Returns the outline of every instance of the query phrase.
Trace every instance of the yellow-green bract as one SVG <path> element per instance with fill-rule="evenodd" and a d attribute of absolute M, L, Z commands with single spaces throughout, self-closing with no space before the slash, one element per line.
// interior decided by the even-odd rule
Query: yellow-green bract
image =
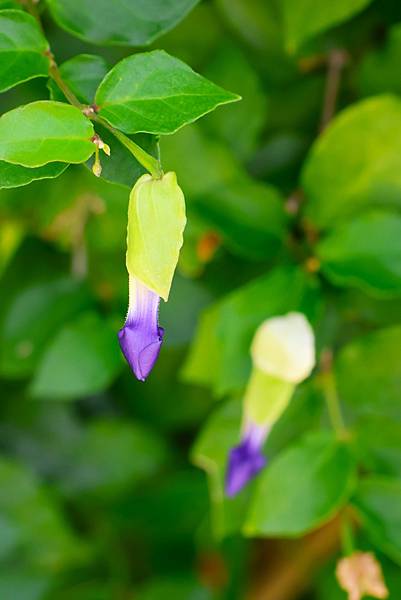
<path fill-rule="evenodd" d="M 169 172 L 160 179 L 154 179 L 149 175 L 144 175 L 138 180 L 133 189 L 130 196 L 128 216 L 127 255 L 127 268 L 130 275 L 139 279 L 154 292 L 167 301 L 174 273 L 183 241 L 183 233 L 186 223 L 184 194 L 178 185 L 175 173 Z"/>

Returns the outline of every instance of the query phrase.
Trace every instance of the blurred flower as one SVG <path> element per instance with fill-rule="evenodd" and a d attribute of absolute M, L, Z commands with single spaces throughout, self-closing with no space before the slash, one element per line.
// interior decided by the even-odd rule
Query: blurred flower
<path fill-rule="evenodd" d="M 271 375 L 290 382 L 299 383 L 309 376 L 315 364 L 314 334 L 310 325 L 303 314 L 293 312 L 286 315 L 272 318 L 265 321 L 258 329 L 252 342 L 251 353 L 254 364 L 261 370 Z"/>
<path fill-rule="evenodd" d="M 376 598 L 383 599 L 388 597 L 389 593 L 384 580 L 381 567 L 373 553 L 367 552 L 356 552 L 351 555 L 341 559 L 338 563 L 336 569 L 336 576 L 340 586 L 348 593 L 348 600 L 360 600 L 365 596 L 370 596 Z"/>
<path fill-rule="evenodd" d="M 263 445 L 268 433 L 268 428 L 257 425 L 253 423 L 248 423 L 246 427 L 240 444 L 235 447 L 230 451 L 226 477 L 226 494 L 231 497 L 237 494 L 246 484 L 251 479 L 256 476 L 261 469 L 263 469 L 267 461 L 262 452 Z"/>
<path fill-rule="evenodd" d="M 129 276 L 129 304 L 127 316 L 124 326 L 118 333 L 120 348 L 138 380 L 144 381 L 152 369 L 158 357 L 163 339 L 164 329 L 158 326 L 159 296 L 148 288 L 136 278 Z"/>
<path fill-rule="evenodd" d="M 244 426 L 241 442 L 230 451 L 225 482 L 226 494 L 231 497 L 236 494 L 263 469 L 267 461 L 262 452 L 263 445 L 271 428 L 280 417 L 289 403 L 296 385 L 309 376 L 315 364 L 314 333 L 305 316 L 299 313 L 290 313 L 284 316 L 276 317 L 266 320 L 257 330 L 252 343 L 251 352 L 253 363 L 253 370 L 246 389 L 244 400 Z"/>

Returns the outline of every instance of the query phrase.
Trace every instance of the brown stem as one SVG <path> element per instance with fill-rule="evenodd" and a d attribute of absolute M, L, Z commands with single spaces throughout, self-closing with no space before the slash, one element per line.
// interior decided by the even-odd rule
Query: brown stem
<path fill-rule="evenodd" d="M 281 540 L 263 542 L 259 559 L 258 571 L 260 575 L 249 591 L 246 600 L 292 600 L 298 598 L 308 588 L 313 573 L 335 552 L 341 547 L 341 519 L 337 516 L 321 528 L 301 539 L 288 541 Z"/>
<path fill-rule="evenodd" d="M 347 63 L 349 57 L 346 51 L 341 49 L 334 49 L 329 53 L 328 60 L 328 65 L 325 90 L 323 106 L 321 119 L 320 130 L 323 131 L 334 116 L 336 108 L 337 101 L 341 78 L 341 74 L 344 67 Z"/>

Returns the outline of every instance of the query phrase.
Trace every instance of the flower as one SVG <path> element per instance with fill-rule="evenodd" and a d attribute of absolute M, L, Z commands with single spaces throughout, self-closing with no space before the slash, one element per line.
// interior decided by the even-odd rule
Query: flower
<path fill-rule="evenodd" d="M 372 552 L 355 552 L 349 556 L 342 558 L 338 563 L 336 569 L 336 576 L 340 586 L 348 593 L 348 600 L 360 600 L 365 596 L 370 596 L 375 598 L 384 599 L 388 597 L 389 593 L 383 578 L 382 570 L 380 565 Z"/>
<path fill-rule="evenodd" d="M 226 494 L 230 497 L 235 495 L 253 478 L 263 469 L 267 461 L 261 451 L 269 429 L 250 422 L 246 425 L 242 441 L 230 451 L 225 484 Z"/>
<path fill-rule="evenodd" d="M 126 359 L 138 380 L 144 381 L 151 371 L 158 357 L 163 339 L 164 331 L 158 324 L 158 314 L 160 298 L 137 278 L 129 276 L 129 304 L 127 316 L 124 326 L 118 333 L 120 347 Z"/>
<path fill-rule="evenodd" d="M 314 334 L 310 325 L 303 314 L 293 312 L 283 316 L 279 316 L 266 320 L 258 329 L 252 343 L 251 352 L 254 364 L 264 372 L 290 382 L 299 383 L 308 377 L 315 364 Z"/>
<path fill-rule="evenodd" d="M 227 496 L 234 496 L 263 469 L 267 462 L 262 452 L 263 445 L 273 425 L 280 417 L 289 403 L 296 385 L 308 377 L 315 364 L 314 333 L 305 316 L 299 313 L 290 313 L 283 316 L 267 319 L 256 331 L 251 347 L 251 354 L 253 362 L 253 369 L 246 390 L 243 402 L 244 406 L 244 419 L 245 425 L 240 443 L 230 451 L 226 473 L 225 488 Z"/>

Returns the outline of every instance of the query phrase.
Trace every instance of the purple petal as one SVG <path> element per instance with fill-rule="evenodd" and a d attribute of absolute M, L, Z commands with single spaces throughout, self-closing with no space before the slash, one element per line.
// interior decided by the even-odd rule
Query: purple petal
<path fill-rule="evenodd" d="M 268 432 L 268 428 L 254 424 L 248 424 L 240 444 L 233 448 L 230 452 L 226 474 L 225 489 L 227 496 L 231 497 L 236 495 L 240 490 L 264 468 L 267 462 L 266 458 L 261 451 Z"/>
<path fill-rule="evenodd" d="M 138 380 L 144 381 L 151 371 L 158 357 L 163 339 L 164 331 L 158 324 L 158 311 L 160 299 L 158 295 L 152 291 L 136 278 L 130 277 L 129 282 L 129 307 L 125 324 L 118 334 L 121 350 Z"/>

